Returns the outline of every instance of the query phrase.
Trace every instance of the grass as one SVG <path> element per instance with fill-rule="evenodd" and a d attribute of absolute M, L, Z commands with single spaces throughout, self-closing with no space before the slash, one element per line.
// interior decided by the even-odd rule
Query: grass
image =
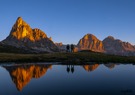
<path fill-rule="evenodd" d="M 110 62 L 119 63 L 135 63 L 135 56 L 129 56 L 131 57 L 123 56 L 109 55 L 101 53 L 87 52 L 78 52 L 76 53 L 54 53 L 38 54 L 22 54 L 6 53 L 0 53 L 0 62 L 56 62 L 71 63 L 80 64 L 88 62 L 96 62 L 103 63 L 101 62 L 106 63 Z"/>

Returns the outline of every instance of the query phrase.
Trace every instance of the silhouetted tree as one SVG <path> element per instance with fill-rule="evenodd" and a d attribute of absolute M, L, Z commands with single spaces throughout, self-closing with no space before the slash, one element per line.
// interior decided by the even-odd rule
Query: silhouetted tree
<path fill-rule="evenodd" d="M 74 48 L 75 48 L 73 44 L 71 44 L 71 52 L 74 52 Z"/>
<path fill-rule="evenodd" d="M 70 48 L 69 44 L 66 46 L 67 51 L 68 53 Z"/>

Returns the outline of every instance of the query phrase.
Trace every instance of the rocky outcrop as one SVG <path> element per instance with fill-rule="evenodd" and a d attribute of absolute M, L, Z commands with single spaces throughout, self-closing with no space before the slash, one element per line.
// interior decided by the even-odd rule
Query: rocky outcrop
<path fill-rule="evenodd" d="M 62 47 L 63 45 L 63 43 L 61 41 L 60 43 L 56 43 L 54 44 L 58 47 Z"/>
<path fill-rule="evenodd" d="M 59 51 L 64 52 L 66 51 L 66 46 L 68 45 L 64 45 L 61 41 L 60 43 L 55 43 L 55 44 L 59 49 Z"/>
<path fill-rule="evenodd" d="M 57 51 L 58 49 L 57 47 L 50 38 L 48 38 L 46 34 L 41 30 L 36 28 L 37 29 L 33 29 L 24 21 L 23 20 L 21 17 L 18 17 L 18 18 L 13 26 L 9 35 L 6 39 L 1 42 L 4 44 L 14 46 L 18 48 L 22 48 L 26 50 L 33 51 L 31 50 L 38 52 L 48 52 Z"/>
<path fill-rule="evenodd" d="M 90 34 L 86 34 L 82 39 L 81 38 L 77 45 L 78 49 L 81 50 L 89 50 L 97 52 L 104 52 L 104 49 L 102 41 L 101 41 L 94 36 L 95 35 Z"/>
<path fill-rule="evenodd" d="M 135 55 L 135 46 L 132 45 L 128 42 L 124 42 L 118 39 L 113 38 L 115 37 L 109 36 L 103 40 L 103 43 L 106 53 L 110 54 L 121 55 L 127 55 L 125 56 Z"/>
<path fill-rule="evenodd" d="M 41 64 L 43 65 L 26 65 L 12 66 L 4 66 L 5 69 L 6 67 L 6 69 L 9 73 L 12 79 L 12 80 L 15 84 L 17 89 L 20 91 L 29 83 L 32 78 L 39 78 L 44 75 L 46 75 L 44 74 L 48 71 L 47 70 L 52 68 L 52 65 L 45 65 Z"/>

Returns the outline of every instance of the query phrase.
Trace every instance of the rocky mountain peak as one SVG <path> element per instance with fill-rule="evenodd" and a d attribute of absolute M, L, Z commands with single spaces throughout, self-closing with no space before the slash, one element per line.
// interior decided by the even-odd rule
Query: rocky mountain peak
<path fill-rule="evenodd" d="M 44 38 L 47 38 L 47 35 L 41 30 L 37 28 L 33 29 L 33 37 L 34 41 L 37 41 Z"/>
<path fill-rule="evenodd" d="M 33 29 L 28 25 L 30 24 L 28 24 L 24 21 L 23 20 L 21 17 L 18 17 L 15 24 L 14 24 L 9 36 L 12 38 L 13 37 L 19 39 L 17 40 L 25 39 L 23 38 L 28 39 L 31 41 L 37 41 L 44 38 L 47 38 L 47 35 L 41 30 L 37 28 Z"/>
<path fill-rule="evenodd" d="M 109 36 L 105 39 L 109 39 L 114 40 L 116 39 L 112 36 Z"/>
<path fill-rule="evenodd" d="M 30 36 L 33 36 L 31 27 L 24 21 L 23 20 L 21 17 L 18 17 L 16 21 L 11 30 L 9 37 L 18 39 L 18 40 L 28 37 L 26 38 L 30 37 L 28 38 L 33 41 L 34 39 Z"/>
<path fill-rule="evenodd" d="M 22 17 L 18 17 L 16 22 L 20 23 L 24 22 L 23 21 Z"/>
<path fill-rule="evenodd" d="M 124 42 L 118 39 L 113 39 L 115 38 L 111 36 L 110 38 L 110 36 L 108 37 L 103 40 L 103 44 L 106 52 L 110 54 L 122 55 L 126 55 L 126 56 L 130 55 L 134 55 L 135 49 L 135 47 L 128 42 Z"/>
<path fill-rule="evenodd" d="M 56 51 L 58 50 L 57 46 L 53 43 L 53 41 L 49 39 L 45 33 L 41 30 L 37 28 L 33 29 L 31 28 L 29 24 L 28 24 L 20 17 L 18 17 L 10 32 L 9 36 L 4 40 L 1 42 L 4 44 L 14 46 L 18 48 L 25 48 L 27 50 L 31 49 L 33 50 L 46 52 L 47 50 L 47 52 Z"/>
<path fill-rule="evenodd" d="M 90 33 L 87 34 L 82 38 L 87 39 L 98 39 L 92 34 L 88 34 Z"/>
<path fill-rule="evenodd" d="M 81 39 L 80 40 L 77 45 L 77 46 L 79 49 L 80 50 L 91 50 L 97 52 L 104 52 L 104 48 L 102 43 L 103 42 L 98 39 L 97 38 L 97 37 L 91 34 L 87 34 Z"/>
<path fill-rule="evenodd" d="M 16 28 L 21 27 L 27 25 L 28 25 L 22 18 L 23 17 L 18 17 L 13 27 Z M 29 27 L 30 27 L 31 26 L 29 26 Z"/>

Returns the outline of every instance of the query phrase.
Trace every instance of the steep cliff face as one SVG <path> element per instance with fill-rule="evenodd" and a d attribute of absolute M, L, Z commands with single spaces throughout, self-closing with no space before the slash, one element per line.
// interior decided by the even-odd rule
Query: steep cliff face
<path fill-rule="evenodd" d="M 29 50 L 34 50 L 38 52 L 38 51 L 42 52 L 40 51 L 48 51 L 46 52 L 56 51 L 58 50 L 57 46 L 56 46 L 51 39 L 50 41 L 50 37 L 49 39 L 46 34 L 41 30 L 36 28 L 37 29 L 33 29 L 24 21 L 23 20 L 21 17 L 18 17 L 18 18 L 13 26 L 9 35 L 6 39 L 1 42 L 4 44 L 14 46 L 19 48 L 23 48 Z"/>
<path fill-rule="evenodd" d="M 120 55 L 128 55 L 126 56 L 131 55 L 135 55 L 135 46 L 134 46 L 127 42 L 124 42 L 118 39 L 113 38 L 115 37 L 109 36 L 103 40 L 103 43 L 106 53 Z"/>
<path fill-rule="evenodd" d="M 34 41 L 33 34 L 33 32 L 30 26 L 24 21 L 22 21 L 24 20 L 20 17 L 19 16 L 12 28 L 9 36 L 8 37 L 9 39 L 14 38 L 18 39 L 19 40 L 26 38 L 27 38 L 32 41 Z"/>
<path fill-rule="evenodd" d="M 94 36 L 94 35 L 91 34 L 87 34 L 81 39 L 80 40 L 77 45 L 77 46 L 79 49 L 80 50 L 91 50 L 97 52 L 104 52 L 104 49 L 102 41 L 101 41 Z"/>
<path fill-rule="evenodd" d="M 29 83 L 32 78 L 39 78 L 44 75 L 46 75 L 44 74 L 48 71 L 47 70 L 52 68 L 52 65 L 24 65 L 20 66 L 4 66 L 4 68 L 6 68 L 8 72 L 9 72 L 13 82 L 15 83 L 16 87 L 20 92 L 23 88 L 24 87 Z"/>

